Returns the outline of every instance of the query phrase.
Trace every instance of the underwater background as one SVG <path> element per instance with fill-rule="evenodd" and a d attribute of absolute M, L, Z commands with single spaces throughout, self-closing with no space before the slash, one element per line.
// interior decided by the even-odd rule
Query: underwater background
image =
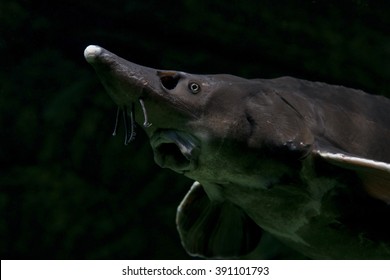
<path fill-rule="evenodd" d="M 390 13 L 388 1 L 351 0 L 337 1 L 232 1 L 167 0 L 53 1 L 2 0 L 0 4 L 0 229 L 0 259 L 191 259 L 182 248 L 175 224 L 175 209 L 192 184 L 191 180 L 156 165 L 146 137 L 139 127 L 136 140 L 127 146 L 123 146 L 123 131 L 116 137 L 111 136 L 115 120 L 116 106 L 105 92 L 93 70 L 83 57 L 84 48 L 91 44 L 97 44 L 133 62 L 154 68 L 180 70 L 192 73 L 227 73 L 249 78 L 273 78 L 286 75 L 361 89 L 369 93 L 390 96 L 388 85 L 390 74 Z"/>

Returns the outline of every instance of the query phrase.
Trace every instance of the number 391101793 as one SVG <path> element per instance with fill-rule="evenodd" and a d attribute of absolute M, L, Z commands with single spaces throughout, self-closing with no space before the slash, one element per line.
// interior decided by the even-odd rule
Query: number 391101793
<path fill-rule="evenodd" d="M 269 267 L 257 267 L 251 266 L 253 267 L 216 267 L 215 274 L 218 275 L 269 275 Z"/>

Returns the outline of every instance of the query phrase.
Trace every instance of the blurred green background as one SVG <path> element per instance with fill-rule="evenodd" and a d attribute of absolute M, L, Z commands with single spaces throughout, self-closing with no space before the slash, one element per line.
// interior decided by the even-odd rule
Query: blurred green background
<path fill-rule="evenodd" d="M 362 89 L 370 93 L 386 95 L 390 72 L 389 8 L 386 1 L 353 0 L 337 1 L 254 1 L 242 0 L 208 1 L 192 0 L 174 1 L 170 0 L 54 1 L 0 0 L 0 126 L 0 250 L 2 259 L 182 259 L 189 258 L 182 248 L 175 226 L 175 210 L 189 188 L 191 181 L 168 170 L 164 170 L 155 165 L 149 143 L 140 128 L 135 142 L 128 146 L 123 145 L 123 134 L 111 138 L 116 107 L 104 91 L 93 70 L 84 60 L 83 51 L 88 44 L 97 44 L 131 61 L 156 68 L 180 70 L 197 73 L 228 73 L 250 78 L 270 78 L 287 75 Z"/>

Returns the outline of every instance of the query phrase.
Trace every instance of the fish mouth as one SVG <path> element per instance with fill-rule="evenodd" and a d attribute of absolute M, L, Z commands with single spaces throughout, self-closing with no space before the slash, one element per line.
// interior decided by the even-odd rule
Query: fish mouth
<path fill-rule="evenodd" d="M 153 149 L 155 162 L 160 166 L 164 168 L 169 168 L 179 173 L 184 173 L 195 169 L 199 154 L 200 149 L 198 140 L 188 133 L 174 130 L 158 130 L 151 136 L 151 145 Z"/>

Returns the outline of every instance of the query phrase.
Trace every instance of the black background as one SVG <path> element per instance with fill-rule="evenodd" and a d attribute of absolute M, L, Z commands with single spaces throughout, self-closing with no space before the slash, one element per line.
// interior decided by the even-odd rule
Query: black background
<path fill-rule="evenodd" d="M 228 73 L 250 78 L 271 78 L 286 75 L 362 89 L 370 93 L 388 95 L 390 44 L 388 33 L 390 13 L 385 1 L 352 0 L 338 1 L 210 1 L 190 0 L 178 1 L 166 0 L 62 1 L 26 1 L 0 0 L 0 250 L 2 259 L 184 259 L 189 258 L 182 248 L 175 226 L 175 210 L 192 182 L 168 170 L 163 170 L 155 165 L 149 143 L 140 129 L 135 142 L 124 147 L 122 137 L 111 137 L 116 107 L 104 91 L 93 70 L 85 61 L 83 55 L 84 48 L 90 44 L 97 44 L 131 61 L 155 68 L 179 70 L 196 73 Z"/>

